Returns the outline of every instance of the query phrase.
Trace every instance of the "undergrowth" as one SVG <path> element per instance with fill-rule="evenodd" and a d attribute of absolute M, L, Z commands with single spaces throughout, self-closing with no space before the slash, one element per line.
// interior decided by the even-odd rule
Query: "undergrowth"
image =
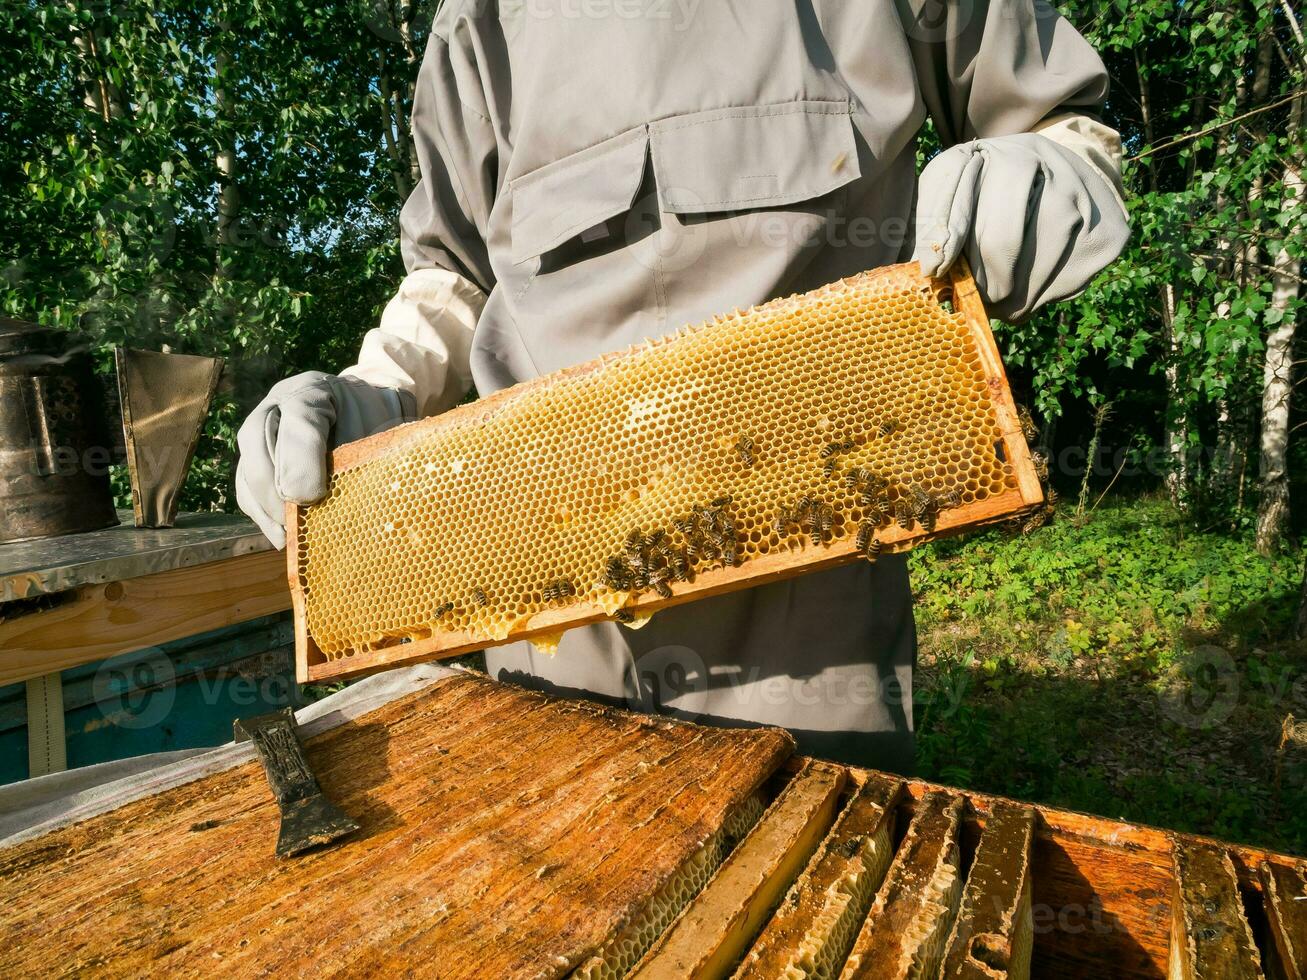
<path fill-rule="evenodd" d="M 1307 745 L 1280 744 L 1285 715 L 1307 718 L 1307 644 L 1290 640 L 1302 569 L 1300 552 L 1263 559 L 1246 536 L 1194 532 L 1166 503 L 1148 499 L 1106 505 L 1081 524 L 1065 519 L 1023 538 L 996 532 L 938 543 L 913 553 L 912 576 L 921 649 L 916 699 L 919 774 L 944 783 L 1307 854 Z"/>

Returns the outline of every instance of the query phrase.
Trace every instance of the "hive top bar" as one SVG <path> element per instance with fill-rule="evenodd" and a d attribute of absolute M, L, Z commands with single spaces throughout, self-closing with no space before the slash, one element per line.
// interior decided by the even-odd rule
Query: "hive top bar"
<path fill-rule="evenodd" d="M 291 581 L 299 624 L 301 676 L 307 679 L 359 672 L 410 660 L 450 655 L 518 638 L 538 638 L 554 646 L 560 630 L 606 618 L 630 621 L 667 605 L 907 547 L 924 537 L 1006 517 L 1041 500 L 980 299 L 965 274 L 950 284 L 928 280 L 912 265 L 883 268 L 682 330 L 671 336 L 513 387 L 468 406 L 338 449 L 329 498 L 289 514 Z"/>

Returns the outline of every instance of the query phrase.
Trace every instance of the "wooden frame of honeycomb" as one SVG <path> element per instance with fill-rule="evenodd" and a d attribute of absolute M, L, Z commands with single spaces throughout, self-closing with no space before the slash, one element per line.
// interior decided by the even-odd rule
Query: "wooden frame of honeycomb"
<path fill-rule="evenodd" d="M 299 680 L 317 681 L 452 656 L 523 638 L 552 649 L 565 629 L 615 619 L 635 625 L 660 608 L 912 547 L 923 540 L 1010 518 L 1044 499 L 982 302 L 966 268 L 957 269 L 948 282 L 928 280 L 913 263 L 878 269 L 744 311 L 512 387 L 469 405 L 341 447 L 332 456 L 332 492 L 318 505 L 288 508 L 288 567 L 296 624 Z"/>

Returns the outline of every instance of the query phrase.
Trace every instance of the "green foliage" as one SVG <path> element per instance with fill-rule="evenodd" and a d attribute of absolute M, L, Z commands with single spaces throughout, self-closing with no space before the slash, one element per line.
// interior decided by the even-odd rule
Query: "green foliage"
<path fill-rule="evenodd" d="M 1269 0 L 1242 3 L 1112 0 L 1058 5 L 1104 56 L 1113 84 L 1104 119 L 1124 137 L 1126 198 L 1134 235 L 1125 253 L 1079 297 L 1001 332 L 1010 367 L 1029 385 L 1035 406 L 1046 420 L 1066 419 L 1073 428 L 1062 432 L 1085 444 L 1084 408 L 1108 397 L 1117 404 L 1120 424 L 1113 441 L 1163 447 L 1168 426 L 1187 445 L 1185 501 L 1204 505 L 1194 511 L 1227 511 L 1256 504 L 1254 493 L 1239 493 L 1233 468 L 1255 478 L 1261 402 L 1263 338 L 1283 319 L 1299 317 L 1302 295 L 1272 305 L 1271 267 L 1283 244 L 1291 259 L 1290 275 L 1300 275 L 1307 229 L 1303 207 L 1285 196 L 1285 166 L 1303 166 L 1303 131 L 1290 129 L 1290 96 L 1304 85 L 1300 44 L 1280 5 Z M 1167 455 L 1153 478 L 1182 466 L 1181 459 Z"/>
<path fill-rule="evenodd" d="M 377 91 L 378 58 L 398 46 L 378 17 L 385 6 L 364 0 L 318 7 L 295 0 L 134 1 L 126 4 L 18 0 L 0 6 L 0 31 L 11 40 L 0 82 L 0 181 L 0 313 L 82 330 L 102 352 L 115 343 L 227 357 L 226 380 L 183 500 L 184 507 L 230 506 L 234 426 L 274 380 L 299 369 L 347 365 L 400 276 L 395 220 L 402 202 L 389 166 L 378 152 L 389 110 Z M 234 152 L 238 208 L 221 237 L 218 232 L 219 152 Z"/>
<path fill-rule="evenodd" d="M 1275 779 L 1280 724 L 1285 714 L 1307 715 L 1307 646 L 1289 640 L 1302 572 L 1301 561 L 1284 557 L 1269 561 L 1256 554 L 1249 536 L 1194 532 L 1168 503 L 1144 500 L 1101 507 L 1088 523 L 1059 522 L 1026 538 L 997 533 L 936 543 L 913 553 L 912 572 L 922 653 L 917 692 L 919 763 L 926 776 L 994 792 L 1225 837 L 1307 852 L 1307 750 L 1288 756 L 1279 789 Z"/>

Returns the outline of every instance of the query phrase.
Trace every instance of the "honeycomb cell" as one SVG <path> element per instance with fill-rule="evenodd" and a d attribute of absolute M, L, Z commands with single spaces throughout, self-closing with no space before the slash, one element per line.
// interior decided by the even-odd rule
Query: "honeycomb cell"
<path fill-rule="evenodd" d="M 653 579 L 685 556 L 686 576 L 784 551 L 824 548 L 852 538 L 863 520 L 898 518 L 891 508 L 970 505 L 1017 487 L 1011 466 L 993 451 L 1000 434 L 976 341 L 962 316 L 943 307 L 915 272 L 910 276 L 869 273 L 709 322 L 620 355 L 607 355 L 599 367 L 564 371 L 451 413 L 414 440 L 395 430 L 397 449 L 337 469 L 327 499 L 303 512 L 294 554 L 308 632 L 327 659 L 374 650 L 404 639 L 456 631 L 487 642 L 505 638 L 541 612 L 580 603 L 615 614 L 633 595 L 661 591 L 668 583 Z M 653 566 L 629 589 L 615 589 L 607 572 L 613 559 Z M 874 492 L 853 478 L 863 469 L 885 484 Z M 643 553 L 624 558 L 634 530 Z M 928 530 L 921 514 L 903 518 Z M 747 437 L 747 462 L 737 449 Z M 804 499 L 816 509 L 797 513 Z"/>

